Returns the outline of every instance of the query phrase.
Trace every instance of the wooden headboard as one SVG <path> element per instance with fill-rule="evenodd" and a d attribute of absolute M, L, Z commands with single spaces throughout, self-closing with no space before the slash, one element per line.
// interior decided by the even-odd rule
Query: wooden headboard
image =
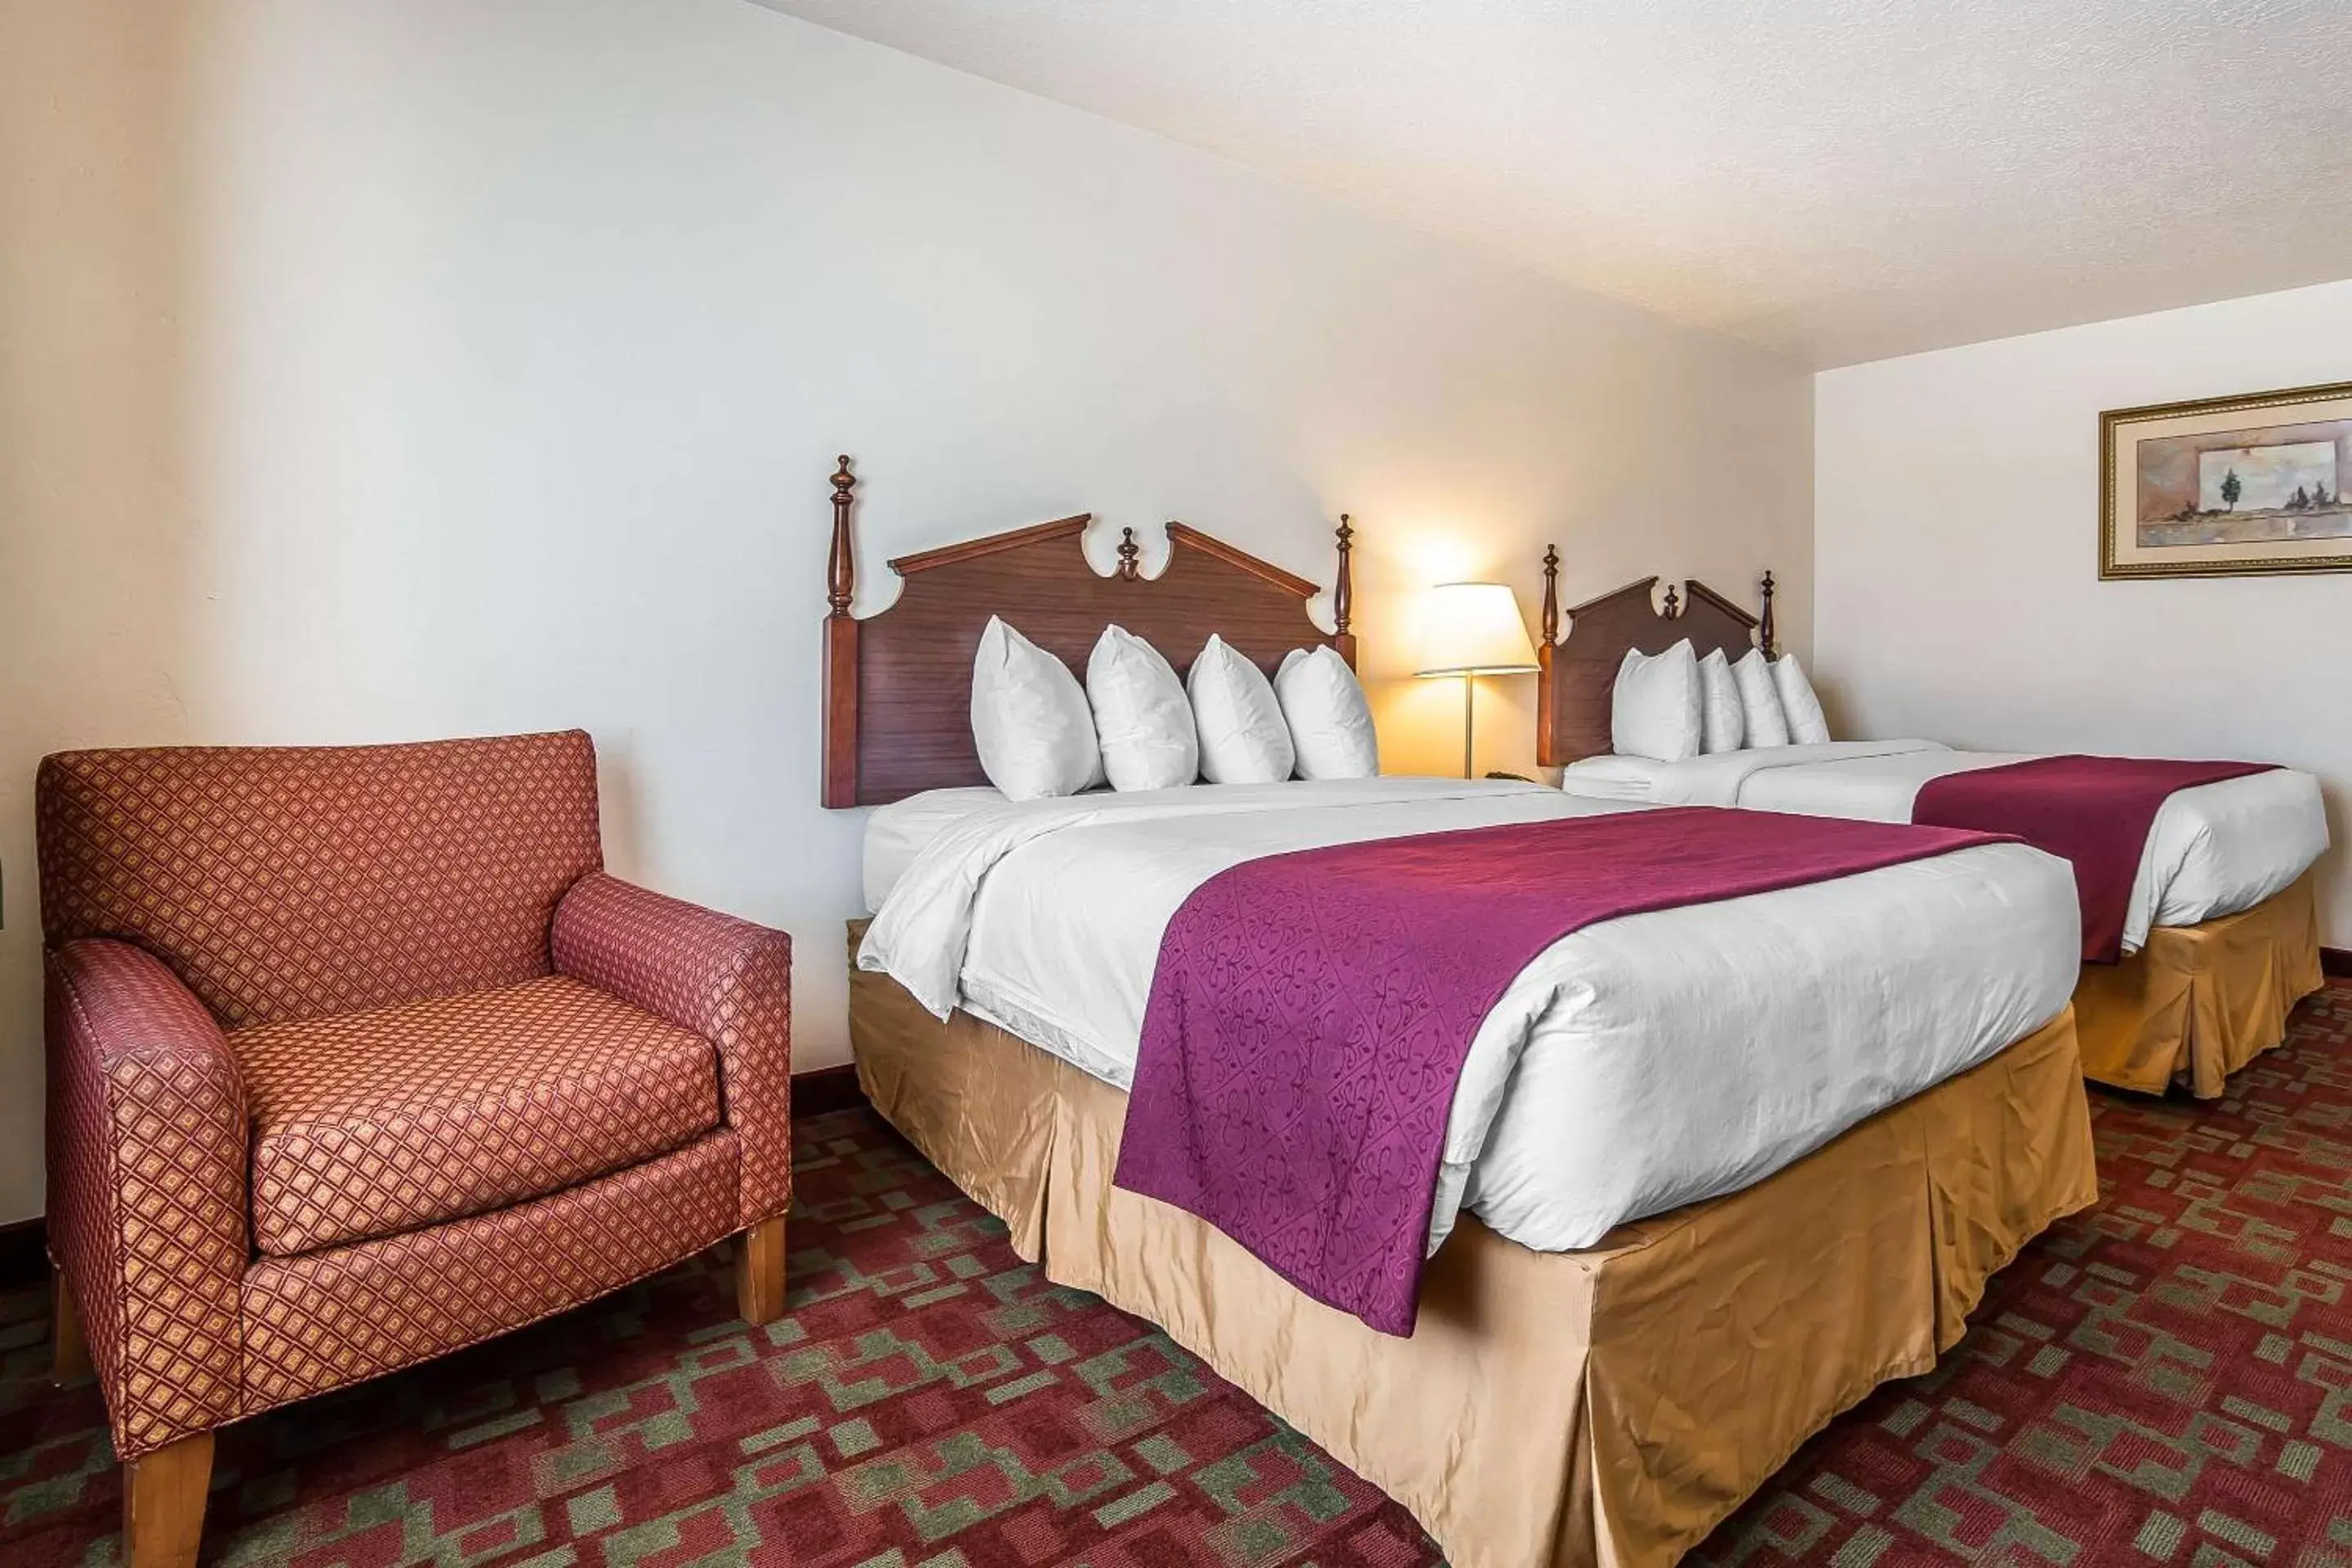
<path fill-rule="evenodd" d="M 850 614 L 856 585 L 852 518 L 856 480 L 845 455 L 832 478 L 834 519 L 825 622 L 823 805 L 833 807 L 885 804 L 929 789 L 987 784 L 971 736 L 970 697 L 973 656 L 989 618 L 999 615 L 1033 642 L 1063 659 L 1083 679 L 1087 657 L 1105 626 L 1115 622 L 1150 643 L 1183 675 L 1213 633 L 1271 674 L 1289 649 L 1328 645 L 1354 666 L 1349 555 L 1354 530 L 1344 515 L 1338 527 L 1333 632 L 1325 634 L 1306 613 L 1318 585 L 1181 522 L 1168 522 L 1169 560 L 1158 577 L 1142 576 L 1134 529 L 1123 529 L 1116 572 L 1098 575 L 1085 557 L 1081 538 L 1092 517 L 1085 513 L 891 560 L 905 584 L 897 604 L 863 620 Z"/>
<path fill-rule="evenodd" d="M 1768 570 L 1761 578 L 1761 618 L 1697 580 L 1685 580 L 1683 594 L 1668 584 L 1663 612 L 1652 606 L 1656 575 L 1630 584 L 1568 609 L 1569 635 L 1561 637 L 1558 593 L 1559 554 L 1549 546 L 1544 558 L 1545 592 L 1538 648 L 1538 763 L 1544 766 L 1561 766 L 1612 751 L 1612 698 L 1615 678 L 1628 648 L 1656 654 L 1686 638 L 1700 658 L 1718 648 L 1736 660 L 1754 646 L 1777 658 L 1772 576 Z"/>

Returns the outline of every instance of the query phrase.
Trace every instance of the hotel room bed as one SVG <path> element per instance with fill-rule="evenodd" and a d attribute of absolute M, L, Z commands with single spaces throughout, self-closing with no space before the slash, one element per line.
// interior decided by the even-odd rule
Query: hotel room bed
<path fill-rule="evenodd" d="M 1924 1372 L 1957 1339 L 1989 1276 L 2055 1217 L 2095 1203 L 2097 1191 L 2070 1005 L 2072 894 L 2063 866 L 2019 845 L 1980 844 L 1829 880 L 1589 924 L 1542 951 L 1486 1015 L 1453 1094 L 1416 1315 L 1406 1336 L 1320 1302 L 1194 1214 L 1116 1185 L 1139 1033 L 1162 929 L 1202 879 L 1306 846 L 1578 818 L 1622 822 L 1624 808 L 1521 784 L 1390 780 L 1176 790 L 1006 804 L 982 794 L 958 720 L 982 619 L 994 609 L 1069 662 L 1113 619 L 1183 660 L 1212 628 L 1264 666 L 1301 642 L 1351 649 L 1343 561 L 1333 635 L 1301 613 L 1313 586 L 1187 529 L 1160 579 L 1095 576 L 1076 547 L 1079 519 L 895 563 L 908 581 L 896 607 L 861 622 L 848 616 L 846 488 L 838 489 L 826 798 L 874 805 L 866 874 L 877 917 L 851 924 L 850 1032 L 860 1081 L 877 1108 L 932 1162 L 1007 1225 L 1011 1244 L 1054 1281 L 1092 1290 L 1148 1319 L 1412 1510 L 1460 1566 L 1671 1563 L 1740 1502 L 1811 1433 L 1885 1378 Z"/>
<path fill-rule="evenodd" d="M 2004 843 L 1737 900 L 1634 914 L 1587 928 L 1551 945 L 1514 981 L 1480 1026 L 1454 1100 L 1431 1245 L 1465 1207 L 1508 1238 L 1544 1251 L 1592 1247 L 1613 1226 L 1751 1184 L 1872 1114 L 1985 1060 L 2063 1011 L 2074 983 L 2072 890 L 2063 861 Z M 916 815 L 934 830 L 880 901 L 858 967 L 889 974 L 936 1016 L 961 1008 L 1122 1091 L 1129 1087 L 1161 936 L 1180 903 L 1209 877 L 1246 858 L 1338 843 L 1632 810 L 1522 782 L 1391 778 L 1166 790 L 1012 803 L 956 791 L 966 809 L 950 818 L 924 795 L 875 812 L 870 833 L 890 855 Z"/>
<path fill-rule="evenodd" d="M 2149 1093 L 2179 1082 L 2200 1099 L 2222 1095 L 2228 1075 L 2282 1040 L 2292 1006 L 2321 985 L 2316 906 L 2308 868 L 2329 845 L 2317 780 L 2295 770 L 2275 769 L 2175 791 L 2156 813 L 2134 876 L 2123 922 L 2121 963 L 2084 963 L 2074 997 L 2085 1072 L 2096 1081 Z M 1627 647 L 1653 654 L 1687 637 L 1701 654 L 1718 647 L 1736 659 L 1754 643 L 1772 654 L 1769 573 L 1761 621 L 1695 580 L 1670 593 L 1665 615 L 1652 609 L 1653 578 L 1565 611 L 1570 632 L 1561 636 L 1555 559 L 1547 560 L 1538 716 L 1538 763 L 1562 768 L 1561 788 L 1584 797 L 1657 805 L 1703 805 L 1889 822 L 1911 821 L 1914 802 L 1932 779 L 2033 761 L 2037 754 L 1961 751 L 1920 739 L 1748 748 L 1667 763 L 1611 752 L 1610 688 Z"/>

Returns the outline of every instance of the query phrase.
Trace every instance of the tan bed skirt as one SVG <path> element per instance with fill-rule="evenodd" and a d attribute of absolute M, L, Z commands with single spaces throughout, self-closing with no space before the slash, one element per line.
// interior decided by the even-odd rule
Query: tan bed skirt
<path fill-rule="evenodd" d="M 2102 1084 L 2158 1094 L 2178 1079 L 2201 1100 L 2220 1097 L 2227 1076 L 2284 1040 L 2288 1015 L 2296 1003 L 2323 985 L 2313 874 L 2308 872 L 2289 887 L 2252 909 L 2189 927 L 2154 927 L 2144 948 L 2116 965 L 2084 965 L 2074 999 L 2085 1074 Z"/>
<path fill-rule="evenodd" d="M 1588 1252 L 1538 1253 L 1505 1240 L 1466 1214 L 1427 1272 L 1416 1334 L 1401 1341 L 1305 1298 L 1202 1220 L 1112 1186 L 1125 1094 L 969 1015 L 934 1020 L 893 980 L 852 967 L 850 1021 L 859 1081 L 880 1111 L 950 1178 L 1007 1224 L 1013 1247 L 1057 1282 L 1092 1291 L 1147 1320 L 1411 1510 L 1459 1568 L 1670 1563 L 1772 1475 L 1802 1440 L 1885 1379 L 1925 1372 L 1958 1338 L 1989 1277 L 2051 1221 L 2097 1201 L 2090 1128 L 2071 1012 L 1970 1072 L 1874 1118 L 1754 1188 L 1617 1229 Z"/>

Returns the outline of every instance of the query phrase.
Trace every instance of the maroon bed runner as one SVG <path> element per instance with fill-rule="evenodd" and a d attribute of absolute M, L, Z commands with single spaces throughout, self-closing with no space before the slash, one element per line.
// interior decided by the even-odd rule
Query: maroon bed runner
<path fill-rule="evenodd" d="M 1456 1082 L 1477 1027 L 1514 977 L 1548 946 L 1585 926 L 1621 916 L 1822 881 L 1995 840 L 1983 833 L 1706 807 L 1675 807 L 1383 839 L 1269 856 L 1226 869 L 1195 889 L 1171 921 L 1157 955 L 1115 1183 L 1204 1218 L 1306 1293 L 1394 1336 L 1412 1334 L 1433 1195 Z"/>
<path fill-rule="evenodd" d="M 1947 774 L 1928 781 L 1914 801 L 1913 823 L 2009 834 L 2073 864 L 2082 914 L 2084 963 L 2118 963 L 2130 895 L 2152 824 L 2164 801 L 2176 791 L 2273 770 L 2275 764 L 2132 759 L 2069 754 Z"/>

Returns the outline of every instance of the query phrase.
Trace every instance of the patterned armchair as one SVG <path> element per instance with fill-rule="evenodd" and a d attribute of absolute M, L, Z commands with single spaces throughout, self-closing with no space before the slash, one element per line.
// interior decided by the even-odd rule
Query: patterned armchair
<path fill-rule="evenodd" d="M 97 1369 L 125 1474 L 125 1560 L 138 1567 L 194 1561 L 215 1427 L 436 1356 L 588 1300 L 740 1232 L 739 1309 L 755 1325 L 781 1312 L 789 1166 L 789 938 L 665 898 L 603 874 L 593 745 L 576 732 L 350 749 L 196 748 L 61 753 L 43 763 L 37 789 L 42 909 L 48 955 L 48 1236 L 57 1279 L 59 1375 Z"/>

